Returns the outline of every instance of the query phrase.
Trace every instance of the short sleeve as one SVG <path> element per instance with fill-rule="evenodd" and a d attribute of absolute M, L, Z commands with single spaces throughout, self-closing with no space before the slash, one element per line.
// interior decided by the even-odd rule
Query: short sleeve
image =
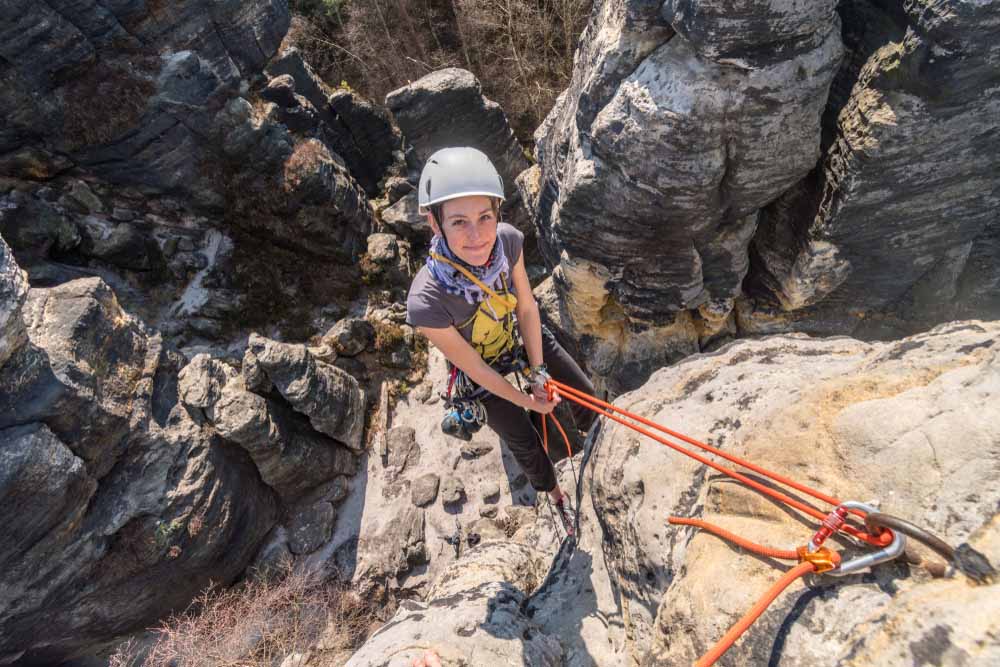
<path fill-rule="evenodd" d="M 453 324 L 452 319 L 442 303 L 440 290 L 434 283 L 424 268 L 418 274 L 411 285 L 407 298 L 407 315 L 406 320 L 411 326 L 433 328 L 445 328 Z"/>
<path fill-rule="evenodd" d="M 507 257 L 511 270 L 521 257 L 522 252 L 524 237 L 522 232 L 508 223 L 500 223 L 498 227 L 498 234 L 504 247 L 504 251 Z"/>

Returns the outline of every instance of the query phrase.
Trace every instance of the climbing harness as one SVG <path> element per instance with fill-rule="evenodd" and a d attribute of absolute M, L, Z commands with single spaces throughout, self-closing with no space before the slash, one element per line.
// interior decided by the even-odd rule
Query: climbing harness
<path fill-rule="evenodd" d="M 788 586 L 798 578 L 811 573 L 842 577 L 892 560 L 904 553 L 908 534 L 950 560 L 959 569 L 978 582 L 991 581 L 996 575 L 986 558 L 967 545 L 952 549 L 941 540 L 908 522 L 880 513 L 871 505 L 854 501 L 841 501 L 728 453 L 679 433 L 550 378 L 546 383 L 550 399 L 559 395 L 690 457 L 772 498 L 818 519 L 821 523 L 810 542 L 794 550 L 780 550 L 759 545 L 702 520 L 679 517 L 667 517 L 670 524 L 691 526 L 703 529 L 753 552 L 766 557 L 798 561 L 797 565 L 783 575 L 747 613 L 707 652 L 695 663 L 695 667 L 708 667 L 717 661 Z M 778 490 L 715 462 L 688 448 L 654 433 L 649 428 L 710 453 L 833 506 L 833 510 L 827 514 Z M 879 549 L 874 552 L 844 562 L 839 553 L 823 546 L 828 538 L 842 532 Z M 864 526 L 851 524 L 852 516 L 864 520 Z M 547 432 L 543 421 L 543 446 L 547 449 Z M 569 442 L 557 420 L 553 419 L 569 447 Z M 561 548 L 555 563 L 566 559 Z M 577 485 L 578 508 L 582 491 Z M 555 562 L 546 582 L 554 576 Z M 590 456 L 589 448 L 584 455 L 584 462 Z"/>
<path fill-rule="evenodd" d="M 461 330 L 471 327 L 470 344 L 487 364 L 491 365 L 502 356 L 513 351 L 518 346 L 515 325 L 515 311 L 517 304 L 517 298 L 509 289 L 506 276 L 501 273 L 502 294 L 488 286 L 465 267 L 437 253 L 430 253 L 434 260 L 447 264 L 461 273 L 480 288 L 486 296 L 479 304 L 471 317 L 456 327 Z"/>

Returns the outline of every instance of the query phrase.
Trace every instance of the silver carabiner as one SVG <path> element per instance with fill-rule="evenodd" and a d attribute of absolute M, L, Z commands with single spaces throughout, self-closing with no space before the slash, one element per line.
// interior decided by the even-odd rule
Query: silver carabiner
<path fill-rule="evenodd" d="M 893 531 L 894 540 L 887 546 L 875 552 L 842 563 L 838 568 L 823 573 L 834 576 L 846 576 L 870 567 L 893 560 L 904 552 L 906 544 L 906 538 L 900 531 Z M 874 513 L 879 512 L 876 508 L 864 503 L 853 501 L 847 501 L 840 504 L 843 508 L 858 510 L 868 513 Z"/>

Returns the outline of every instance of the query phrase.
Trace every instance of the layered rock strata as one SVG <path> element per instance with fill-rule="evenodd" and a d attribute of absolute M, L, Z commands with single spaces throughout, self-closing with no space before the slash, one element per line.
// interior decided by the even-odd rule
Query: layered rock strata
<path fill-rule="evenodd" d="M 572 82 L 537 133 L 539 165 L 518 179 L 523 198 L 539 227 L 541 248 L 551 266 L 569 338 L 580 339 L 592 368 L 616 391 L 634 386 L 658 366 L 738 335 L 788 331 L 851 334 L 867 339 L 903 336 L 956 317 L 995 317 L 1000 312 L 995 290 L 997 166 L 997 26 L 995 4 L 926 0 L 895 10 L 867 0 L 790 6 L 786 3 L 636 2 L 599 1 L 582 40 Z"/>
<path fill-rule="evenodd" d="M 803 177 L 819 158 L 821 114 L 842 53 L 835 2 L 814 3 L 807 8 L 778 8 L 767 2 L 751 3 L 735 22 L 710 3 L 652 3 L 608 1 L 597 4 L 582 41 L 572 81 L 537 134 L 540 173 L 536 192 L 531 194 L 543 245 L 576 334 L 588 337 L 601 374 L 618 365 L 611 381 L 617 388 L 642 379 L 644 372 L 676 357 L 676 343 L 658 354 L 647 344 L 637 356 L 628 349 L 649 330 L 658 339 L 680 338 L 689 345 L 716 333 L 732 307 L 748 267 L 748 247 L 757 225 L 757 211 Z M 689 322 L 693 310 L 700 323 Z"/>
<path fill-rule="evenodd" d="M 846 100 L 830 100 L 840 104 L 828 148 L 814 176 L 763 211 L 761 229 L 753 244 L 754 269 L 747 290 L 757 301 L 759 315 L 747 311 L 747 331 L 793 329 L 819 333 L 854 333 L 863 337 L 890 337 L 909 333 L 931 323 L 963 316 L 991 317 L 1000 312 L 995 290 L 998 225 L 996 210 L 1000 193 L 997 134 L 1000 111 L 1000 22 L 997 3 L 911 2 L 902 11 L 890 12 L 872 3 L 848 2 L 843 10 L 853 29 L 845 34 L 856 64 L 843 75 L 854 84 Z"/>

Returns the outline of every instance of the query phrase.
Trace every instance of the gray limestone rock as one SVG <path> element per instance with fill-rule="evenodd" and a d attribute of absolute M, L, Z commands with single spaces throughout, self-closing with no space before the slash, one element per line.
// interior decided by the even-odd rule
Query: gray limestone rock
<path fill-rule="evenodd" d="M 444 505 L 454 505 L 462 502 L 466 496 L 465 488 L 462 480 L 457 477 L 451 476 L 447 476 L 441 485 L 441 500 Z"/>
<path fill-rule="evenodd" d="M 240 374 L 232 366 L 212 358 L 208 353 L 202 353 L 195 356 L 178 374 L 178 390 L 180 399 L 186 406 L 204 409 L 211 409 L 220 400 L 224 387 Z"/>
<path fill-rule="evenodd" d="M 336 511 L 330 502 L 318 502 L 295 510 L 290 520 L 288 528 L 289 536 L 289 547 L 292 553 L 299 555 L 313 552 L 329 540 L 332 535 L 336 518 Z"/>
<path fill-rule="evenodd" d="M 81 241 L 81 233 L 77 226 L 49 202 L 42 199 L 37 200 L 29 199 L 14 202 L 10 196 L 0 199 L 0 233 L 13 250 L 18 253 L 20 261 L 27 266 L 31 261 L 49 256 L 53 252 L 65 253 L 77 247 Z"/>
<path fill-rule="evenodd" d="M 369 194 L 375 194 L 378 190 L 378 185 L 396 166 L 397 156 L 401 148 L 401 137 L 390 116 L 383 107 L 379 106 L 350 90 L 338 89 L 329 96 L 328 101 L 330 107 L 345 128 L 358 152 L 363 156 L 364 161 L 352 168 L 352 173 L 358 174 L 359 182 L 364 183 Z"/>
<path fill-rule="evenodd" d="M 490 482 L 483 485 L 483 486 L 480 490 L 481 497 L 484 503 L 494 504 L 498 502 L 500 497 L 500 485 L 494 482 Z"/>
<path fill-rule="evenodd" d="M 412 191 L 381 212 L 381 219 L 394 233 L 405 238 L 426 240 L 431 237 L 432 231 L 425 215 L 419 213 L 418 196 L 416 192 Z"/>
<path fill-rule="evenodd" d="M 98 3 L 89 1 L 77 3 L 5 3 L 5 24 L 0 30 L 0 53 L 8 64 L 7 84 L 0 96 L 0 113 L 10 121 L 0 133 L 0 154 L 30 152 L 39 163 L 32 171 L 43 173 L 65 168 L 66 159 L 47 158 L 59 154 L 91 167 L 103 177 L 161 189 L 183 187 L 195 192 L 209 185 L 197 164 L 211 149 L 204 140 L 209 124 L 203 122 L 226 97 L 237 93 L 241 79 L 260 71 L 287 31 L 290 18 L 287 3 L 277 0 L 253 0 L 247 3 L 211 3 L 198 0 L 162 7 L 148 3 Z M 181 47 L 193 56 L 175 76 L 162 76 L 178 64 L 173 57 Z M 71 70 L 74 76 L 60 75 Z"/>
<path fill-rule="evenodd" d="M 4 546 L 0 551 L 0 587 L 6 592 L 0 608 L 0 656 L 17 656 L 27 664 L 56 664 L 99 648 L 124 633 L 142 630 L 174 609 L 185 607 L 210 582 L 229 584 L 243 571 L 276 521 L 275 497 L 261 482 L 248 457 L 196 424 L 178 402 L 177 375 L 182 361 L 119 307 L 112 291 L 96 277 L 46 289 L 32 288 L 25 309 L 28 338 L 0 370 L 0 419 L 0 520 L 6 528 Z"/>
<path fill-rule="evenodd" d="M 315 429 L 337 440 L 356 452 L 363 448 L 362 434 L 364 423 L 364 393 L 355 379 L 340 369 L 316 360 L 303 345 L 291 345 L 267 339 L 256 334 L 251 334 L 248 346 L 259 366 L 282 395 L 296 411 L 307 416 Z"/>
<path fill-rule="evenodd" d="M 479 440 L 474 440 L 467 442 L 463 442 L 460 446 L 460 450 L 463 458 L 468 459 L 476 459 L 487 454 L 493 450 L 493 446 L 487 442 Z"/>
<path fill-rule="evenodd" d="M 240 445 L 251 457 L 263 482 L 274 489 L 286 503 L 297 499 L 338 475 L 350 475 L 355 472 L 356 463 L 354 455 L 340 443 L 313 430 L 305 417 L 278 401 L 246 390 L 241 376 L 224 364 L 205 355 L 198 355 L 180 372 L 178 394 L 186 406 L 202 409 L 214 429 L 224 438 Z"/>
<path fill-rule="evenodd" d="M 433 473 L 427 473 L 413 480 L 411 484 L 411 500 L 413 504 L 419 507 L 423 507 L 433 504 L 437 497 L 440 483 L 440 479 L 438 475 Z"/>
<path fill-rule="evenodd" d="M 757 211 L 810 171 L 820 154 L 820 122 L 828 91 L 843 51 L 832 2 L 790 7 L 780 3 L 754 3 L 745 21 L 731 21 L 722 3 L 666 3 L 660 15 L 655 3 L 605 1 L 596 4 L 576 61 L 573 80 L 536 134 L 540 169 L 535 196 L 524 196 L 539 224 L 539 242 L 565 300 L 574 339 L 588 338 L 587 353 L 615 387 L 635 387 L 653 368 L 675 359 L 697 344 L 700 333 L 688 313 L 712 301 L 733 300 L 749 267 L 748 247 L 757 225 Z M 693 16 L 719 18 L 681 25 Z M 642 339 L 659 339 L 659 354 Z"/>
<path fill-rule="evenodd" d="M 983 299 L 971 284 L 991 285 L 1000 279 L 983 259 L 996 253 L 999 224 L 993 212 L 998 204 L 997 183 L 1000 94 L 996 85 L 1000 62 L 998 2 L 968 3 L 920 1 L 897 11 L 851 2 L 844 8 L 853 28 L 844 35 L 853 56 L 840 74 L 842 92 L 831 104 L 832 140 L 815 174 L 762 212 L 761 228 L 754 241 L 748 292 L 757 300 L 758 315 L 747 320 L 748 331 L 792 329 L 820 334 L 849 334 L 868 339 L 904 336 L 956 317 L 1000 317 L 1000 304 L 994 299 Z"/>
<path fill-rule="evenodd" d="M 386 112 L 350 91 L 330 89 L 303 58 L 301 53 L 294 47 L 285 50 L 268 65 L 268 73 L 274 76 L 284 75 L 292 77 L 296 91 L 314 107 L 324 127 L 323 136 L 332 149 L 344 159 L 352 175 L 370 196 L 377 195 L 378 185 L 394 162 L 393 152 L 399 150 L 400 138 Z"/>
<path fill-rule="evenodd" d="M 845 338 L 812 339 L 799 335 L 738 342 L 655 373 L 641 389 L 618 398 L 615 404 L 649 418 L 841 499 L 875 500 L 882 511 L 914 521 L 955 545 L 968 541 L 995 564 L 1000 560 L 999 469 L 994 462 L 1000 436 L 992 411 L 1000 385 L 1000 323 L 963 322 L 950 324 L 900 342 L 872 345 Z M 623 597 L 621 607 L 631 609 L 625 631 L 640 639 L 620 659 L 652 664 L 689 664 L 718 639 L 776 579 L 778 571 L 741 553 L 724 540 L 690 528 L 664 526 L 665 515 L 694 516 L 765 544 L 785 548 L 806 543 L 818 521 L 792 515 L 763 496 L 657 444 L 609 422 L 595 451 L 593 502 L 606 541 L 629 546 L 605 551 L 609 574 Z M 895 563 L 847 579 L 819 578 L 816 589 L 798 583 L 784 593 L 725 656 L 733 665 L 766 663 L 779 633 L 788 632 L 776 664 L 908 665 L 921 661 L 920 638 L 937 631 L 942 637 L 943 665 L 991 664 L 1000 654 L 997 644 L 984 639 L 997 629 L 997 584 L 971 587 L 963 577 L 933 580 L 922 567 Z M 786 621 L 793 609 L 824 622 L 822 627 Z M 834 541 L 846 559 L 868 552 Z M 734 568 L 741 572 L 739 587 L 731 584 Z M 814 597 L 811 590 L 830 590 L 830 594 Z M 691 632 L 675 632 L 680 623 Z"/>
<path fill-rule="evenodd" d="M 425 563 L 428 555 L 425 538 L 424 511 L 411 505 L 394 515 L 380 518 L 379 525 L 372 530 L 360 536 L 357 548 L 358 556 L 358 569 L 354 577 L 359 581 L 377 582 L 406 573 L 414 566 Z"/>
<path fill-rule="evenodd" d="M 99 479 L 113 467 L 125 450 L 135 392 L 152 371 L 149 367 L 150 336 L 141 322 L 122 310 L 112 290 L 99 278 L 78 279 L 50 289 L 32 289 L 22 311 L 30 343 L 23 346 L 0 370 L 0 385 L 6 389 L 0 395 L 0 428 L 36 421 L 42 422 L 84 462 L 90 475 Z"/>
<path fill-rule="evenodd" d="M 517 175 L 529 166 L 500 106 L 483 96 L 480 83 L 472 73 L 459 68 L 447 68 L 431 73 L 412 83 L 389 93 L 385 101 L 407 141 L 412 144 L 422 162 L 438 149 L 453 146 L 474 146 L 486 153 L 496 166 L 503 180 L 508 199 L 515 194 L 514 181 Z"/>
<path fill-rule="evenodd" d="M 73 208 L 80 213 L 104 213 L 104 205 L 85 182 L 77 180 L 73 180 L 70 185 L 61 201 L 64 206 Z"/>
<path fill-rule="evenodd" d="M 261 92 L 261 97 L 282 107 L 294 107 L 299 105 L 295 95 L 295 79 L 290 75 L 284 74 L 272 78 Z"/>
<path fill-rule="evenodd" d="M 545 632 L 536 622 L 525 615 L 521 607 L 526 595 L 544 575 L 545 561 L 540 553 L 528 547 L 504 541 L 483 543 L 441 574 L 423 602 L 409 601 L 402 603 L 395 616 L 348 660 L 346 667 L 368 667 L 385 664 L 402 665 L 422 656 L 425 649 L 431 646 L 440 656 L 443 664 L 462 664 L 471 656 L 488 656 L 489 664 L 526 664 L 535 667 L 554 667 L 565 664 L 565 654 L 558 638 Z"/>
<path fill-rule="evenodd" d="M 339 320 L 323 337 L 322 341 L 340 355 L 351 357 L 356 356 L 370 347 L 374 343 L 375 334 L 373 326 L 366 319 L 350 317 Z"/>
<path fill-rule="evenodd" d="M 0 370 L 8 360 L 27 340 L 27 334 L 21 311 L 28 294 L 29 287 L 27 275 L 18 265 L 10 248 L 2 236 L 0 236 Z"/>
<path fill-rule="evenodd" d="M 393 470 L 393 476 L 397 477 L 403 473 L 416 467 L 420 461 L 420 447 L 416 440 L 414 428 L 408 426 L 395 426 L 387 432 L 388 464 Z"/>

